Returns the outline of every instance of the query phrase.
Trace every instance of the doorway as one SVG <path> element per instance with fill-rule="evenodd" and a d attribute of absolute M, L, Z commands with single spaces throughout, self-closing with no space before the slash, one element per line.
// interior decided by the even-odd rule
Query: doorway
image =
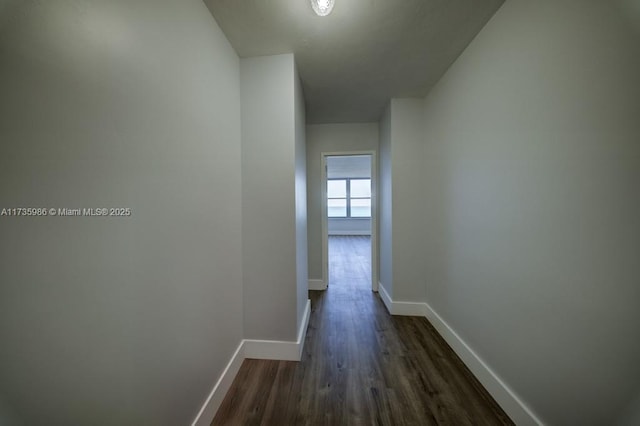
<path fill-rule="evenodd" d="M 377 225 L 376 181 L 375 152 L 370 151 L 343 153 L 322 153 L 322 199 L 323 213 L 322 222 L 323 244 L 323 278 L 328 287 L 337 282 L 343 283 L 347 282 L 355 286 L 365 286 L 373 291 L 378 291 L 377 278 Z"/>

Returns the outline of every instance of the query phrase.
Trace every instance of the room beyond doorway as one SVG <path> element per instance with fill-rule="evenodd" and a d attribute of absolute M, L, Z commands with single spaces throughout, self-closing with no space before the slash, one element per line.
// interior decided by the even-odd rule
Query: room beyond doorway
<path fill-rule="evenodd" d="M 345 282 L 344 278 L 352 279 L 357 283 L 364 283 L 370 290 L 377 291 L 376 208 L 376 173 L 375 152 L 336 153 L 322 153 L 322 182 L 323 216 L 322 220 L 323 240 L 323 271 L 324 281 L 329 287 L 334 282 Z"/>
<path fill-rule="evenodd" d="M 371 281 L 371 237 L 368 235 L 331 235 L 328 237 L 329 263 L 329 280 L 331 291 L 335 291 L 337 287 L 344 290 L 369 289 Z"/>

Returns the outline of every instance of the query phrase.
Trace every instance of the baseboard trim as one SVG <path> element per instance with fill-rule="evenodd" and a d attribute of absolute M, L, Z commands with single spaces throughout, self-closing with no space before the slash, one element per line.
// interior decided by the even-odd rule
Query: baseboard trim
<path fill-rule="evenodd" d="M 526 405 L 474 351 L 430 305 L 424 302 L 425 316 L 433 326 L 492 396 L 502 408 L 517 425 L 526 426 L 539 426 L 544 424 Z"/>
<path fill-rule="evenodd" d="M 393 301 L 393 300 L 384 286 L 378 281 L 378 288 L 382 299 L 387 309 L 391 315 L 406 316 L 426 316 L 425 305 L 427 304 L 420 302 L 421 303 L 413 302 Z"/>
<path fill-rule="evenodd" d="M 544 424 L 527 406 L 474 351 L 434 309 L 428 303 L 404 302 L 394 302 L 383 285 L 379 282 L 379 293 L 388 311 L 393 315 L 418 316 L 425 316 L 433 326 L 508 415 L 516 424 L 524 426 L 540 426 Z M 304 315 L 298 331 L 297 342 L 246 339 L 241 342 L 192 423 L 192 426 L 205 426 L 210 424 L 214 417 L 242 364 L 245 358 L 298 361 L 301 359 L 311 311 L 310 300 L 307 300 Z"/>
<path fill-rule="evenodd" d="M 284 341 L 262 340 L 244 339 L 244 350 L 245 358 L 254 359 L 279 360 L 300 361 L 310 315 L 310 300 L 307 301 L 303 318 L 298 331 L 297 341 Z"/>
<path fill-rule="evenodd" d="M 311 290 L 321 291 L 327 289 L 327 286 L 323 279 L 309 279 L 308 282 L 308 289 Z"/>
<path fill-rule="evenodd" d="M 378 292 L 388 312 L 392 315 L 393 315 L 392 302 L 391 298 L 388 293 L 386 289 L 382 284 L 381 282 L 378 282 Z"/>
<path fill-rule="evenodd" d="M 213 420 L 217 412 L 243 363 L 244 359 L 263 359 L 293 361 L 297 361 L 301 359 L 311 312 L 311 304 L 308 298 L 305 308 L 304 314 L 298 330 L 297 341 L 293 342 L 285 341 L 256 340 L 246 339 L 242 340 L 195 418 L 190 426 L 209 426 Z"/>
<path fill-rule="evenodd" d="M 371 236 L 371 231 L 328 231 L 328 235 L 331 236 Z"/>
<path fill-rule="evenodd" d="M 308 299 L 305 308 L 302 321 L 298 331 L 297 341 L 298 349 L 298 356 L 297 360 L 301 360 L 304 347 L 304 344 L 306 339 L 306 335 L 310 318 L 311 310 L 311 304 L 310 299 Z"/>
<path fill-rule="evenodd" d="M 246 358 L 251 359 L 276 360 L 287 360 L 294 361 L 298 360 L 298 346 L 296 342 L 288 341 L 258 340 L 252 339 L 247 339 L 244 341 L 245 347 L 245 354 Z"/>
<path fill-rule="evenodd" d="M 406 302 L 393 301 L 386 288 L 379 282 L 379 293 L 387 309 L 391 315 L 408 316 L 425 316 L 459 357 L 506 413 L 517 425 L 526 426 L 540 426 L 544 424 L 530 408 L 509 387 L 475 352 L 454 330 L 428 303 Z"/>
<path fill-rule="evenodd" d="M 393 315 L 402 316 L 426 316 L 425 308 L 426 304 L 424 303 L 411 302 L 397 301 L 391 301 Z"/>
<path fill-rule="evenodd" d="M 213 420 L 218 409 L 222 403 L 245 358 L 244 355 L 244 341 L 241 341 L 232 357 L 208 396 L 200 410 L 192 423 L 192 426 L 209 426 Z"/>

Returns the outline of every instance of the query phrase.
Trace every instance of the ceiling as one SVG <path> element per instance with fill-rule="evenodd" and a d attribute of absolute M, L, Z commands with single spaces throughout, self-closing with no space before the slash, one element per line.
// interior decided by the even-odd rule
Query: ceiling
<path fill-rule="evenodd" d="M 423 97 L 445 72 L 505 0 L 337 0 L 331 14 L 325 17 L 316 16 L 308 0 L 204 0 L 210 11 L 240 57 L 260 56 L 294 52 L 303 87 L 309 124 L 378 121 L 389 99 L 393 97 Z"/>

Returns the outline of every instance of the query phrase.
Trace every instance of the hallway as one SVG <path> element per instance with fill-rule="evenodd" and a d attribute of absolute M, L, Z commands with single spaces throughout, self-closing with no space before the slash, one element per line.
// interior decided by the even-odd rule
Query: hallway
<path fill-rule="evenodd" d="M 378 295 L 370 291 L 370 279 L 362 271 L 370 271 L 367 237 L 330 237 L 330 285 L 327 291 L 309 291 L 312 309 L 302 360 L 298 362 L 246 360 L 211 425 L 345 425 L 350 424 L 373 425 L 482 425 L 513 424 L 472 376 L 424 318 L 390 316 Z"/>

